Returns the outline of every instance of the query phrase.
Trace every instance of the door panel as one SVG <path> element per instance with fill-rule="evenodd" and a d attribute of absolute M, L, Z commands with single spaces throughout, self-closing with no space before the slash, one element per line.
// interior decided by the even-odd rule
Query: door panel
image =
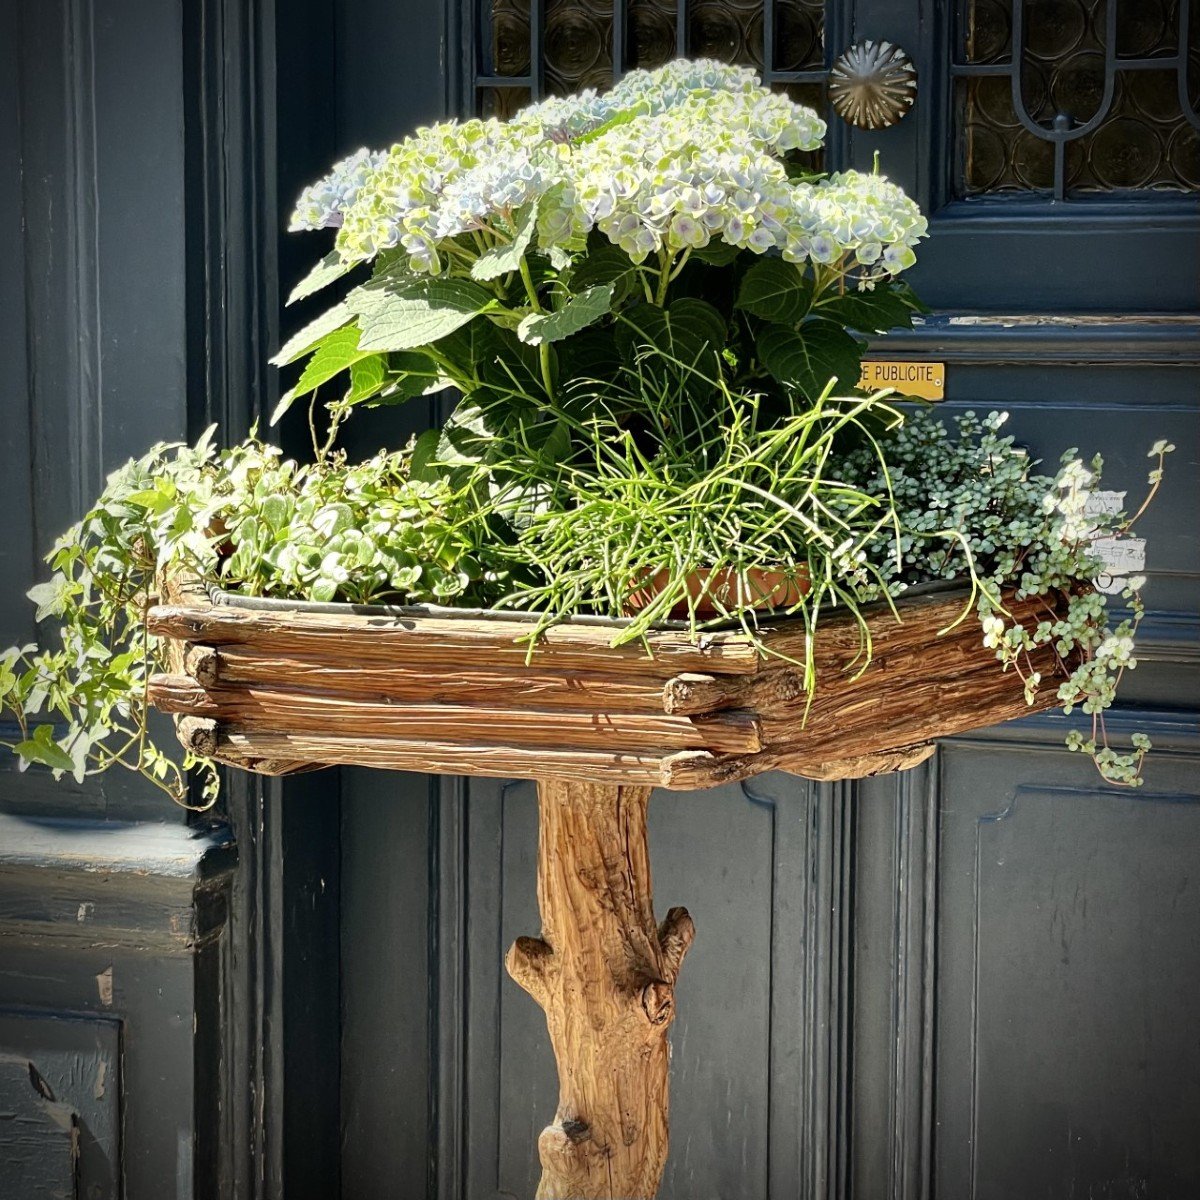
<path fill-rule="evenodd" d="M 1200 1109 L 1200 1049 L 1190 1017 L 1200 965 L 1200 944 L 1182 932 L 1200 920 L 1194 866 L 1200 859 L 1200 804 L 1194 755 L 1164 755 L 1151 764 L 1145 790 L 1136 794 L 1095 787 L 1084 765 L 1056 754 L 1029 755 L 1019 747 L 954 747 L 943 750 L 940 765 L 941 824 L 938 955 L 950 969 L 939 971 L 935 1195 L 975 1198 L 1090 1195 L 1190 1198 L 1200 1192 L 1200 1146 L 1195 1137 L 1195 1115 Z"/>

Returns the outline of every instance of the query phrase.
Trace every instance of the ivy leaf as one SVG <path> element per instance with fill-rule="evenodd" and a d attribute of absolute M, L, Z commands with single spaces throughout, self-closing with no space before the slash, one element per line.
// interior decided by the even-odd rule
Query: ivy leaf
<path fill-rule="evenodd" d="M 521 260 L 530 243 L 536 226 L 537 212 L 537 202 L 535 201 L 520 210 L 515 223 L 513 241 L 496 246 L 482 254 L 471 267 L 471 278 L 482 281 L 489 281 L 499 276 L 519 269 Z"/>
<path fill-rule="evenodd" d="M 271 416 L 270 425 L 276 424 L 297 399 L 312 392 L 321 385 L 359 361 L 368 357 L 371 352 L 362 350 L 359 345 L 359 332 L 356 326 L 348 325 L 329 334 L 320 342 L 294 387 L 282 395 Z"/>
<path fill-rule="evenodd" d="M 550 313 L 531 313 L 521 321 L 517 331 L 519 339 L 531 345 L 557 342 L 589 326 L 611 311 L 613 284 L 606 284 L 591 287 L 571 297 L 560 310 Z"/>
<path fill-rule="evenodd" d="M 47 766 L 57 771 L 70 771 L 75 768 L 73 758 L 54 741 L 54 726 L 44 723 L 36 726 L 31 737 L 14 745 L 14 751 L 25 763 L 36 762 Z"/>
<path fill-rule="evenodd" d="M 25 596 L 37 606 L 35 620 L 39 622 L 50 616 L 62 616 L 71 597 L 73 589 L 65 576 L 57 572 L 50 580 L 35 585 L 27 591 Z"/>
<path fill-rule="evenodd" d="M 406 273 L 382 275 L 352 292 L 347 299 L 348 309 L 358 317 L 362 331 L 358 346 L 365 351 L 396 351 L 414 349 L 431 343 L 453 332 L 496 304 L 495 298 L 477 284 L 465 279 L 416 276 Z"/>
<path fill-rule="evenodd" d="M 315 293 L 348 273 L 358 264 L 352 261 L 348 263 L 342 259 L 338 251 L 334 250 L 319 261 L 302 280 L 295 285 L 285 302 L 290 305 Z"/>
<path fill-rule="evenodd" d="M 274 366 L 282 366 L 294 361 L 313 349 L 328 334 L 348 323 L 351 319 L 352 313 L 345 303 L 339 303 L 315 319 L 290 338 L 270 361 Z"/>
<path fill-rule="evenodd" d="M 746 273 L 742 280 L 735 306 L 772 323 L 794 326 L 809 312 L 812 299 L 812 284 L 797 266 L 778 258 L 764 258 L 756 262 Z"/>
<path fill-rule="evenodd" d="M 832 378 L 837 378 L 839 387 L 847 392 L 856 387 L 860 376 L 862 344 L 833 321 L 818 318 L 807 321 L 797 330 L 781 325 L 772 324 L 762 327 L 756 338 L 757 351 L 762 364 L 773 377 L 781 383 L 795 387 L 811 400 L 819 396 Z"/>

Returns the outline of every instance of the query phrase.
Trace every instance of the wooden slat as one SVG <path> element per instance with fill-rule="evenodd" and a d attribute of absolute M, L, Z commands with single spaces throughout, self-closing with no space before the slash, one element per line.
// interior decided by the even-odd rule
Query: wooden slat
<path fill-rule="evenodd" d="M 739 709 L 696 719 L 664 715 L 595 711 L 544 710 L 514 705 L 506 707 L 424 703 L 378 703 L 347 696 L 285 690 L 255 686 L 205 688 L 187 676 L 154 675 L 149 682 L 150 699 L 161 711 L 216 719 L 222 726 L 245 732 L 284 730 L 315 733 L 335 731 L 343 737 L 415 739 L 431 734 L 446 743 L 475 742 L 554 749 L 564 745 L 627 752 L 658 751 L 693 748 L 732 753 L 752 753 L 763 747 L 758 718 Z"/>
<path fill-rule="evenodd" d="M 606 753 L 566 747 L 554 750 L 517 748 L 479 743 L 445 743 L 431 740 L 367 739 L 303 733 L 265 733 L 245 734 L 222 730 L 215 757 L 226 764 L 265 774 L 289 774 L 309 764 L 349 765 L 440 774 L 459 774 L 503 778 L 531 778 L 558 776 L 600 783 L 622 782 L 653 787 L 665 783 L 661 756 Z M 703 751 L 683 752 L 709 759 L 715 757 Z"/>
<path fill-rule="evenodd" d="M 1045 678 L 1034 706 L 1026 705 L 1019 676 L 1003 672 L 982 637 L 965 591 L 903 600 L 899 623 L 885 605 L 866 612 L 873 639 L 872 662 L 857 679 L 848 666 L 861 649 L 858 623 L 847 613 L 823 614 L 816 640 L 817 693 L 809 706 L 801 667 L 778 657 L 803 658 L 806 635 L 799 620 L 763 628 L 762 635 L 778 654 L 763 659 L 742 634 L 719 634 L 694 646 L 678 633 L 653 633 L 653 659 L 640 647 L 611 648 L 604 628 L 565 625 L 552 628 L 527 663 L 520 627 L 504 620 L 371 617 L 213 607 L 201 587 L 167 582 L 163 593 L 179 602 L 152 610 L 151 631 L 172 639 L 169 656 L 177 674 L 152 680 L 151 699 L 175 714 L 184 744 L 258 771 L 285 772 L 322 764 L 350 764 L 507 777 L 569 775 L 596 782 L 700 788 L 778 768 L 820 779 L 852 778 L 911 765 L 928 753 L 931 741 L 1056 705 L 1058 664 L 1051 649 L 1038 650 L 1031 663 Z M 1054 602 L 1036 598 L 1009 606 L 1011 616 L 1029 625 L 1054 613 Z"/>
<path fill-rule="evenodd" d="M 184 671 L 207 686 L 261 685 L 319 691 L 377 702 L 412 701 L 476 704 L 523 704 L 533 707 L 663 714 L 662 682 L 651 678 L 590 671 L 542 670 L 537 656 L 528 670 L 490 669 L 485 666 L 436 667 L 339 665 L 313 658 L 296 656 L 275 657 L 249 647 L 193 647 L 193 651 L 208 650 L 210 655 L 191 654 Z"/>
<path fill-rule="evenodd" d="M 149 610 L 147 629 L 156 636 L 216 646 L 249 646 L 281 656 L 294 655 L 362 667 L 404 665 L 444 666 L 450 664 L 511 666 L 523 670 L 529 657 L 528 645 L 518 640 L 525 631 L 519 623 L 501 620 L 361 617 L 313 613 L 267 612 L 223 606 L 159 605 Z M 652 632 L 645 643 L 610 647 L 611 632 L 594 626 L 562 624 L 547 630 L 537 644 L 532 662 L 537 666 L 638 674 L 664 679 L 689 669 L 715 673 L 754 673 L 761 669 L 761 655 L 743 635 L 715 634 L 694 644 L 678 633 Z"/>

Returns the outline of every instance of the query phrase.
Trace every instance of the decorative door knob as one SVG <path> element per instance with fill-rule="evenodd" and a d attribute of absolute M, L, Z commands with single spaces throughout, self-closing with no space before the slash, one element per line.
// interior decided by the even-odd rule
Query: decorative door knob
<path fill-rule="evenodd" d="M 915 101 L 917 80 L 915 67 L 905 52 L 890 42 L 866 40 L 849 48 L 833 63 L 829 78 L 829 98 L 836 112 L 848 123 L 863 129 L 880 129 L 894 125 L 906 115 Z"/>

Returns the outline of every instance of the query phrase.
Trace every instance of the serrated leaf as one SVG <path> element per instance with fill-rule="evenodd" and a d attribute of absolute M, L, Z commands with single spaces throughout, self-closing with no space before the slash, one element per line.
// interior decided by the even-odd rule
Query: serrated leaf
<path fill-rule="evenodd" d="M 692 250 L 691 257 L 712 266 L 728 266 L 742 252 L 739 246 L 718 239 L 711 242 L 706 246 Z"/>
<path fill-rule="evenodd" d="M 352 292 L 347 299 L 349 310 L 358 316 L 361 329 L 360 348 L 365 351 L 395 351 L 415 349 L 445 337 L 495 305 L 495 298 L 476 283 L 463 279 L 444 279 L 404 274 L 388 274 L 375 279 Z"/>
<path fill-rule="evenodd" d="M 344 325 L 351 319 L 352 313 L 345 303 L 339 303 L 315 319 L 290 338 L 270 361 L 274 366 L 284 366 L 312 350 L 325 336 Z"/>
<path fill-rule="evenodd" d="M 537 205 L 536 200 L 519 211 L 515 224 L 513 240 L 506 244 L 496 246 L 482 254 L 471 267 L 471 275 L 475 280 L 486 281 L 519 269 L 521 259 L 529 245 L 536 227 Z"/>
<path fill-rule="evenodd" d="M 645 100 L 639 100 L 629 108 L 617 113 L 595 128 L 572 139 L 576 145 L 585 144 L 596 140 L 608 133 L 612 129 L 625 125 L 650 112 L 649 103 Z"/>
<path fill-rule="evenodd" d="M 811 399 L 818 397 L 832 378 L 838 378 L 838 387 L 847 392 L 856 386 L 859 378 L 862 345 L 836 323 L 823 319 L 806 321 L 797 331 L 782 325 L 767 325 L 761 329 L 756 339 L 758 355 L 767 371 L 780 382 L 795 387 Z"/>
<path fill-rule="evenodd" d="M 885 332 L 897 328 L 911 328 L 915 297 L 905 288 L 905 292 L 881 282 L 872 291 L 850 292 L 821 299 L 817 307 L 817 312 L 844 326 L 866 333 Z"/>
<path fill-rule="evenodd" d="M 591 287 L 571 297 L 563 307 L 556 312 L 540 314 L 532 313 L 522 320 L 517 331 L 521 340 L 532 346 L 559 341 L 576 333 L 597 321 L 611 310 L 613 287 L 612 283 Z"/>
<path fill-rule="evenodd" d="M 318 345 L 294 387 L 282 395 L 271 416 L 270 424 L 275 425 L 298 398 L 308 394 L 360 360 L 369 356 L 370 352 L 359 348 L 359 332 L 356 326 L 349 325 L 327 334 Z"/>
<path fill-rule="evenodd" d="M 359 263 L 343 261 L 336 249 L 319 261 L 302 280 L 295 285 L 285 302 L 290 305 L 315 293 L 350 272 Z"/>
<path fill-rule="evenodd" d="M 387 356 L 380 354 L 371 354 L 352 363 L 350 369 L 350 386 L 344 399 L 347 404 L 359 403 L 373 396 L 383 388 L 386 377 Z"/>
<path fill-rule="evenodd" d="M 763 258 L 753 264 L 742 279 L 735 306 L 764 320 L 779 324 L 794 326 L 807 314 L 811 305 L 812 284 L 798 267 L 777 258 Z"/>
<path fill-rule="evenodd" d="M 725 320 L 717 309 L 705 301 L 692 297 L 684 297 L 675 301 L 666 309 L 647 303 L 638 304 L 622 313 L 616 341 L 627 359 L 632 357 L 640 347 L 650 346 L 666 357 L 688 368 L 696 366 L 706 353 L 718 351 L 725 343 L 727 332 Z"/>
<path fill-rule="evenodd" d="M 399 404 L 415 397 L 437 389 L 440 372 L 438 367 L 428 356 L 415 351 L 393 353 L 387 356 L 387 373 L 382 391 L 366 400 L 367 406 L 372 408 Z"/>

